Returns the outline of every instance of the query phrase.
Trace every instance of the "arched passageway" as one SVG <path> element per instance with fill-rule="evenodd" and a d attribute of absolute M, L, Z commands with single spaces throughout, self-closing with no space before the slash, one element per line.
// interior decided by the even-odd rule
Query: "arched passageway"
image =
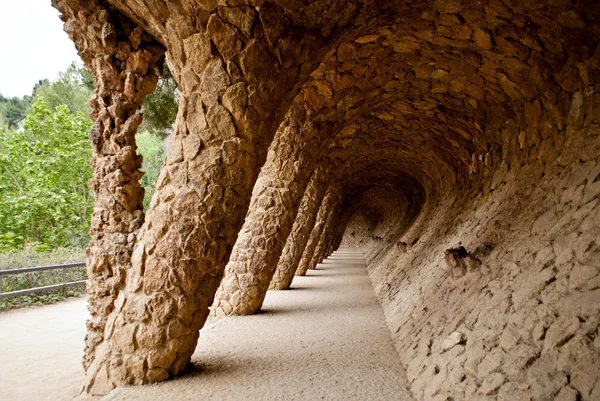
<path fill-rule="evenodd" d="M 267 290 L 288 288 L 295 274 L 303 275 L 342 243 L 364 249 L 370 275 L 416 399 L 596 399 L 600 391 L 598 339 L 600 184 L 599 5 L 593 1 L 458 1 L 263 1 L 257 2 L 56 0 L 67 30 L 97 81 L 92 110 L 96 204 L 88 260 L 91 294 L 85 365 L 89 392 L 103 393 L 116 386 L 160 381 L 180 375 L 191 357 L 211 305 L 216 315 L 251 314 L 261 309 Z M 157 82 L 152 69 L 166 59 L 182 90 L 174 138 L 147 215 L 143 217 L 133 134 L 140 121 L 138 107 Z"/>

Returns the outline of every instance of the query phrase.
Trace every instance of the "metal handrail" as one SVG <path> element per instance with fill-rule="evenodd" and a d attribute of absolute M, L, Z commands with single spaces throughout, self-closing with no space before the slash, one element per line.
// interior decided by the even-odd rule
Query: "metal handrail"
<path fill-rule="evenodd" d="M 68 264 L 33 267 L 7 270 L 0 270 L 0 299 L 16 296 L 26 295 L 38 292 L 60 289 L 62 289 L 63 297 L 66 295 L 66 288 L 86 283 L 87 280 L 83 280 L 71 282 L 66 282 L 66 270 L 70 268 L 86 266 L 84 262 L 79 263 L 74 263 Z M 5 275 L 18 274 L 41 271 L 57 270 L 58 269 L 62 269 L 62 273 L 63 283 L 52 285 L 21 290 L 2 293 L 2 277 Z"/>

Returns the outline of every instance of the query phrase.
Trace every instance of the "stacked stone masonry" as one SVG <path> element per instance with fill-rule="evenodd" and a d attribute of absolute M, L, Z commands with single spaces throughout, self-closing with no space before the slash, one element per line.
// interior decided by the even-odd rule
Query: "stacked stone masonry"
<path fill-rule="evenodd" d="M 53 0 L 84 62 L 96 79 L 91 105 L 94 178 L 90 184 L 96 196 L 88 258 L 90 313 L 84 361 L 88 394 L 105 394 L 116 386 L 162 381 L 180 375 L 189 361 L 211 306 L 215 314 L 249 314 L 259 310 L 268 289 L 288 289 L 295 274 L 304 274 L 340 245 L 364 249 L 369 273 L 416 400 L 600 400 L 600 40 L 600 3 L 593 0 L 362 0 L 358 1 L 242 0 Z M 173 138 L 150 207 L 143 215 L 140 159 L 135 153 L 135 136 L 143 100 L 156 86 L 155 68 L 166 62 L 178 81 L 181 97 Z"/>
<path fill-rule="evenodd" d="M 294 224 L 285 245 L 270 283 L 269 289 L 274 290 L 281 290 L 288 289 L 292 282 L 303 253 L 316 220 L 318 211 L 326 191 L 327 187 L 327 169 L 322 167 L 313 173 L 298 210 Z"/>

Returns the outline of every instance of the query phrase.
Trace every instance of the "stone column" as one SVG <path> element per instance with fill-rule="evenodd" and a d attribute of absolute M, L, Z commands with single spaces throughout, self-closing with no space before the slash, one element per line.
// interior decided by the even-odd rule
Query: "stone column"
<path fill-rule="evenodd" d="M 340 221 L 340 225 L 335 235 L 335 237 L 332 243 L 332 247 L 330 253 L 329 251 L 329 255 L 334 251 L 338 250 L 342 240 L 350 217 L 347 211 L 346 209 Z"/>
<path fill-rule="evenodd" d="M 320 263 L 333 252 L 334 243 L 337 232 L 340 228 L 341 218 L 341 210 L 337 209 L 333 214 L 329 224 L 326 224 L 323 232 L 323 236 L 324 240 L 323 245 L 318 253 L 317 263 Z M 319 250 L 319 246 L 317 246 L 317 250 Z"/>
<path fill-rule="evenodd" d="M 339 208 L 341 204 L 342 196 L 341 191 L 336 191 L 332 200 L 328 207 L 322 226 L 322 230 L 318 236 L 318 240 L 309 263 L 308 266 L 309 269 L 315 269 L 318 263 L 324 259 L 327 245 L 332 235 L 334 228 L 334 221 L 339 212 Z"/>
<path fill-rule="evenodd" d="M 85 389 L 90 390 L 96 383 L 99 393 L 104 393 L 103 380 L 96 375 L 108 352 L 105 341 L 113 332 L 113 327 L 107 323 L 107 318 L 114 310 L 118 293 L 124 286 L 136 235 L 143 222 L 143 205 L 144 191 L 140 184 L 142 157 L 136 154 L 135 134 L 142 119 L 140 109 L 146 96 L 154 91 L 158 80 L 155 67 L 164 61 L 164 47 L 122 15 L 93 1 L 86 2 L 55 0 L 53 4 L 62 14 L 65 30 L 73 40 L 82 59 L 95 80 L 95 89 L 90 100 L 90 116 L 94 122 L 90 136 L 93 152 L 91 164 L 94 174 L 89 186 L 96 196 L 90 231 L 91 237 L 87 251 L 88 307 L 91 317 L 87 322 L 88 331 L 85 342 L 84 368 L 89 378 Z"/>
<path fill-rule="evenodd" d="M 277 134 L 253 191 L 251 204 L 243 226 L 239 234 L 228 264 L 225 270 L 225 274 L 215 298 L 214 314 L 241 315 L 251 314 L 260 309 L 287 238 L 292 228 L 300 202 L 305 191 L 321 146 L 329 131 L 325 128 L 317 128 L 308 118 L 300 108 L 289 113 Z"/>
<path fill-rule="evenodd" d="M 295 274 L 296 275 L 304 276 L 309 267 L 323 230 L 327 217 L 335 206 L 336 201 L 340 196 L 341 186 L 338 182 L 330 185 L 321 205 L 320 205 L 316 220 L 305 248 L 301 259 L 297 267 Z"/>
<path fill-rule="evenodd" d="M 284 290 L 289 288 L 293 280 L 295 271 L 299 263 L 312 229 L 314 226 L 318 211 L 328 185 L 326 181 L 328 173 L 327 168 L 319 167 L 312 176 L 301 203 L 292 229 L 288 237 L 269 287 L 270 290 Z"/>

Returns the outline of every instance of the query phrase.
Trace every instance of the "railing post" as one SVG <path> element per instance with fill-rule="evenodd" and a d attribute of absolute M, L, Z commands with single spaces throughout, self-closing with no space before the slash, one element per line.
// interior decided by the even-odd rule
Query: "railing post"
<path fill-rule="evenodd" d="M 63 286 L 62 290 L 63 298 L 66 298 L 66 269 L 64 266 L 62 269 L 63 282 Z"/>
<path fill-rule="evenodd" d="M 0 275 L 0 295 L 3 291 L 3 283 L 2 278 L 3 280 L 3 276 L 1 273 Z"/>

